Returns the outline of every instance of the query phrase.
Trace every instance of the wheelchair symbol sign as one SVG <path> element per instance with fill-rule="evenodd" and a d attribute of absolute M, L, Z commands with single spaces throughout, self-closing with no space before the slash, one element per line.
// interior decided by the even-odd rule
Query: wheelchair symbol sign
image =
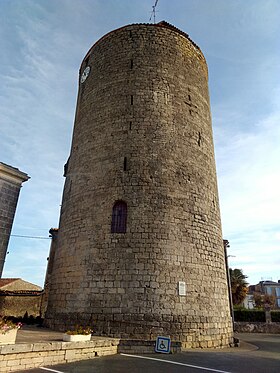
<path fill-rule="evenodd" d="M 164 353 L 170 353 L 170 350 L 171 342 L 170 338 L 166 337 L 157 336 L 156 343 L 155 352 Z"/>

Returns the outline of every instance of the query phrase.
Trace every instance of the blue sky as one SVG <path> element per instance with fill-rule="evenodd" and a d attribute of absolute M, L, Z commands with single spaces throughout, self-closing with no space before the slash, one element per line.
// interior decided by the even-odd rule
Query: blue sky
<path fill-rule="evenodd" d="M 230 240 L 229 259 L 230 267 L 242 269 L 252 285 L 262 279 L 280 280 L 280 227 L 279 223 L 280 199 L 279 195 L 280 133 L 280 1 L 275 0 L 158 0 L 156 21 L 165 20 L 187 33 L 201 48 L 208 62 L 210 93 L 220 200 L 224 238 Z M 69 155 L 77 94 L 79 66 L 84 56 L 93 43 L 106 33 L 121 26 L 132 23 L 149 22 L 154 0 L 0 0 L 0 73 L 1 77 L 0 94 L 0 161 L 16 167 L 30 175 L 31 179 L 23 185 L 20 196 L 12 234 L 48 237 L 48 230 L 52 227 L 57 227 L 63 186 L 63 166 Z M 39 285 L 43 284 L 50 240 L 11 237 L 3 277 L 19 277 Z"/>

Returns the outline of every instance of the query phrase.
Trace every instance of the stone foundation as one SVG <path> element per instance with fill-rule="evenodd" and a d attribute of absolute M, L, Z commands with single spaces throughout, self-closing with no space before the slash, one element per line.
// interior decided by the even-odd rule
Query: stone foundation
<path fill-rule="evenodd" d="M 276 334 L 280 334 L 280 323 L 272 323 L 274 322 L 269 323 L 265 323 L 255 322 L 256 323 L 250 322 L 252 323 L 244 322 L 235 322 L 234 324 L 236 333 L 237 332 L 244 333 L 265 333 Z"/>
<path fill-rule="evenodd" d="M 52 329 L 63 331 L 76 325 L 92 325 L 94 330 L 95 335 L 126 339 L 151 340 L 155 340 L 158 335 L 169 336 L 173 340 L 182 342 L 182 348 L 213 348 L 228 347 L 233 343 L 232 334 L 232 326 L 231 322 L 227 324 L 221 322 L 221 318 L 218 317 L 211 322 L 209 318 L 205 323 L 205 318 L 201 316 L 201 321 L 199 324 L 197 316 L 194 316 L 192 321 L 188 321 L 191 317 L 182 316 L 178 317 L 170 316 L 161 316 L 132 314 L 128 315 L 104 315 L 68 314 L 56 314 L 52 320 L 47 319 L 45 325 Z"/>

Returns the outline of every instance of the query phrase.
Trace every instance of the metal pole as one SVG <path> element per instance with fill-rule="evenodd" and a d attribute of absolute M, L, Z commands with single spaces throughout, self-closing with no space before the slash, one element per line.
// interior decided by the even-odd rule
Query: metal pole
<path fill-rule="evenodd" d="M 233 331 L 235 331 L 234 320 L 234 313 L 232 296 L 231 285 L 229 269 L 228 262 L 227 248 L 230 247 L 229 242 L 228 240 L 223 240 L 224 248 L 225 261 L 227 277 L 228 288 L 229 296 L 230 312 L 232 320 L 233 327 Z"/>

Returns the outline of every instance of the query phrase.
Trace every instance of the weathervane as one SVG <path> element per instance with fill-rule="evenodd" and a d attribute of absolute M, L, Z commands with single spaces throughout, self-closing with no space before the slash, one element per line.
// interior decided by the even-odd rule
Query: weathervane
<path fill-rule="evenodd" d="M 151 13 L 152 13 L 149 20 L 150 22 L 153 16 L 154 22 L 155 25 L 156 10 L 156 8 L 158 1 L 159 0 L 156 0 L 154 6 L 152 6 L 152 10 L 153 9 Z"/>

